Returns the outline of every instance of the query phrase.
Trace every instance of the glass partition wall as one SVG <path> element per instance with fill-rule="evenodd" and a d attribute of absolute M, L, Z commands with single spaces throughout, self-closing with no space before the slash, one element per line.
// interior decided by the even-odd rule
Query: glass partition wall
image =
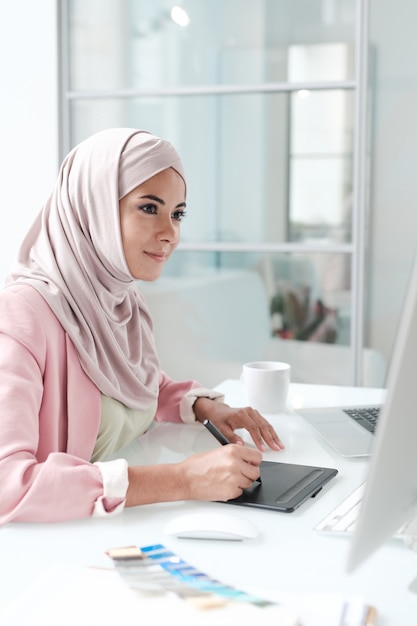
<path fill-rule="evenodd" d="M 95 131 L 112 126 L 127 126 L 147 129 L 172 141 L 181 154 L 187 174 L 187 216 L 182 225 L 182 243 L 164 271 L 169 277 L 197 276 L 246 268 L 261 273 L 270 301 L 271 335 L 308 341 L 344 344 L 351 347 L 352 384 L 361 384 L 361 355 L 363 341 L 366 192 L 367 0 L 184 0 L 175 5 L 167 0 L 67 0 L 61 4 L 62 154 Z"/>

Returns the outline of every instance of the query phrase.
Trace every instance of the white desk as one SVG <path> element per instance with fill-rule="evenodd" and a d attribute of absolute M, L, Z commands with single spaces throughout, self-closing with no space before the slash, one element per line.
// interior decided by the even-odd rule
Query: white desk
<path fill-rule="evenodd" d="M 259 540 L 249 542 L 219 542 L 168 538 L 162 531 L 169 517 L 191 510 L 231 506 L 218 503 L 170 503 L 127 509 L 120 515 L 105 519 L 94 519 L 53 525 L 41 524 L 10 524 L 0 528 L 0 624 L 2 608 L 19 599 L 19 595 L 55 564 L 108 567 L 112 564 L 104 552 L 109 548 L 131 545 L 143 546 L 155 543 L 163 543 L 201 570 L 235 587 L 273 598 L 279 593 L 340 593 L 344 595 L 359 595 L 378 608 L 379 616 L 378 626 L 415 626 L 417 622 L 417 596 L 406 589 L 417 574 L 417 555 L 396 541 L 390 542 L 353 574 L 347 575 L 344 570 L 350 539 L 319 534 L 313 529 L 317 523 L 365 478 L 366 461 L 343 459 L 315 437 L 301 418 L 295 414 L 270 417 L 286 446 L 285 452 L 266 452 L 264 459 L 336 467 L 340 473 L 316 497 L 289 514 L 233 506 L 233 512 L 253 520 L 260 530 Z M 151 463 L 178 461 L 190 453 L 209 449 L 218 444 L 201 425 L 180 425 L 164 424 L 155 428 L 128 449 L 126 456 L 130 462 Z M 298 405 L 311 406 L 381 402 L 384 390 L 302 385 L 293 384 L 291 388 L 292 400 Z M 239 381 L 226 381 L 218 388 L 226 393 L 227 402 L 236 406 L 246 404 Z"/>

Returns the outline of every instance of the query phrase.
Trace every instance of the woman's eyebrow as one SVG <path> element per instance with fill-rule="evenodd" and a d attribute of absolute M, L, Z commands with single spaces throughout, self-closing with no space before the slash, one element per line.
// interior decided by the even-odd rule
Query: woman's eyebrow
<path fill-rule="evenodd" d="M 165 205 L 165 201 L 162 199 L 152 194 L 147 194 L 143 196 L 140 197 L 144 199 L 149 199 L 157 202 L 163 205 Z"/>
<path fill-rule="evenodd" d="M 147 194 L 143 196 L 140 197 L 143 199 L 149 199 L 159 203 L 159 204 L 164 205 L 166 204 L 164 200 L 152 194 Z M 186 202 L 182 202 L 177 205 L 176 204 L 176 208 L 185 208 L 186 206 Z"/>

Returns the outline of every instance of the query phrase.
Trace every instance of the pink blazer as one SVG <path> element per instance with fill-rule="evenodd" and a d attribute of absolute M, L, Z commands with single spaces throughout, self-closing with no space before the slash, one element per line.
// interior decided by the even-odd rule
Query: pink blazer
<path fill-rule="evenodd" d="M 100 423 L 101 399 L 99 390 L 83 371 L 73 344 L 52 311 L 39 293 L 30 286 L 16 284 L 0 292 L 0 524 L 12 521 L 57 521 L 82 518 L 92 515 L 95 501 L 103 495 L 103 484 L 100 469 L 90 462 Z M 198 385 L 194 380 L 178 384 L 161 371 L 157 415 L 156 420 L 181 422 L 178 405 L 185 393 Z"/>

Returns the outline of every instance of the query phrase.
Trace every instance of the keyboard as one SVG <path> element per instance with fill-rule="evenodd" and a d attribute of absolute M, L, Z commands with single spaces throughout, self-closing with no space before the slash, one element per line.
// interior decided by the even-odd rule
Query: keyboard
<path fill-rule="evenodd" d="M 342 410 L 364 428 L 373 434 L 374 434 L 376 428 L 381 407 L 367 407 L 363 408 L 346 408 Z"/>
<path fill-rule="evenodd" d="M 352 533 L 355 527 L 364 493 L 365 486 L 365 482 L 358 487 L 344 500 L 323 519 L 315 528 L 315 530 L 326 533 L 336 534 L 347 534 Z M 409 532 L 406 523 L 394 534 L 394 538 L 406 540 Z M 417 517 L 415 523 L 417 528 Z"/>
<path fill-rule="evenodd" d="M 359 487 L 354 490 L 345 500 L 334 509 L 316 526 L 316 530 L 324 532 L 341 533 L 349 533 L 353 531 L 359 512 L 365 486 L 363 482 Z"/>

